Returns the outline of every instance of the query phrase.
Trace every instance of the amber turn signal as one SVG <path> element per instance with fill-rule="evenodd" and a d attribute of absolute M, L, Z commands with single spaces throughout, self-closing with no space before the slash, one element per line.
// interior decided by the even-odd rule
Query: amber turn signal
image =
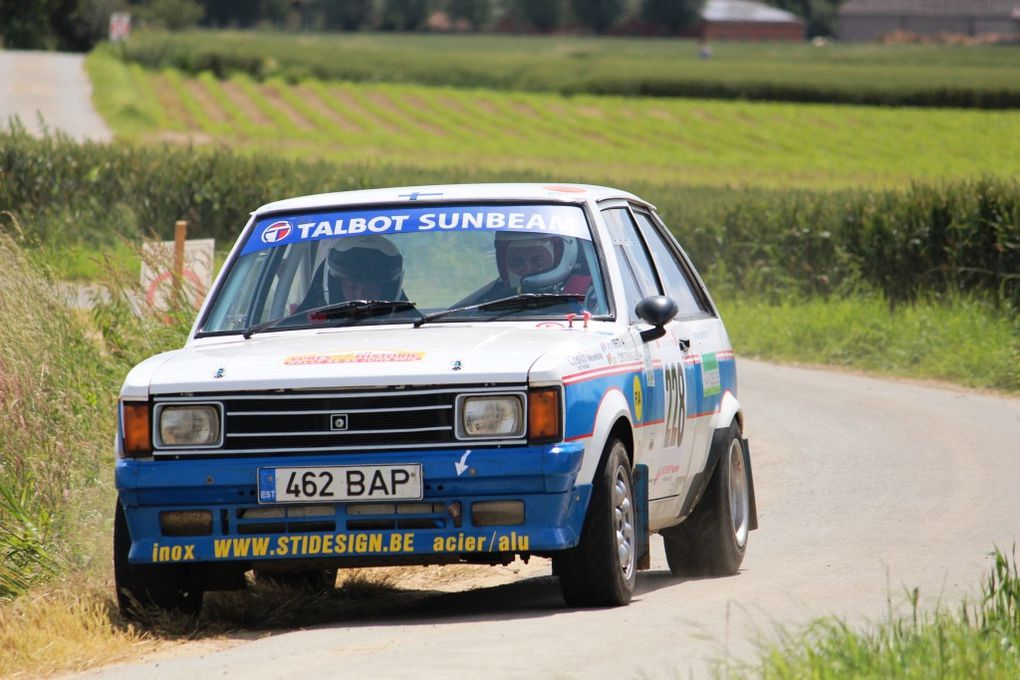
<path fill-rule="evenodd" d="M 528 399 L 528 435 L 530 443 L 544 443 L 558 441 L 562 438 L 562 421 L 560 403 L 560 389 L 555 387 L 533 389 L 529 390 Z"/>
<path fill-rule="evenodd" d="M 122 402 L 122 409 L 123 449 L 125 457 L 141 457 L 150 455 L 152 451 L 150 417 L 150 405 L 146 402 Z"/>

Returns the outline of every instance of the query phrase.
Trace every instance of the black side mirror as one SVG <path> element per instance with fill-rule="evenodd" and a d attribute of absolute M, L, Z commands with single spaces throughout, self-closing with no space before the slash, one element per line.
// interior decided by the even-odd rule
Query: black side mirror
<path fill-rule="evenodd" d="M 666 333 L 664 326 L 675 317 L 679 310 L 677 303 L 671 298 L 659 295 L 647 297 L 638 302 L 635 308 L 636 315 L 645 322 L 651 324 L 654 328 L 640 332 L 642 340 L 646 343 L 661 337 Z"/>

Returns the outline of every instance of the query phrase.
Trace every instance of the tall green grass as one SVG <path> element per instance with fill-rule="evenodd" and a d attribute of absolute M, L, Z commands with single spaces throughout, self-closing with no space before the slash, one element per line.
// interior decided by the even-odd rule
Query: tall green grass
<path fill-rule="evenodd" d="M 191 309 L 174 313 L 169 325 L 150 317 L 137 317 L 131 310 L 127 293 L 132 284 L 108 271 L 104 276 L 112 294 L 110 302 L 97 305 L 90 316 L 68 309 L 48 267 L 43 250 L 23 248 L 18 225 L 8 214 L 0 234 L 0 385 L 0 601 L 20 594 L 37 582 L 69 570 L 107 572 L 113 496 L 111 471 L 117 395 L 126 370 L 145 356 L 182 343 L 191 319 Z"/>
<path fill-rule="evenodd" d="M 14 595 L 55 570 L 60 560 L 73 558 L 73 546 L 93 540 L 77 534 L 84 517 L 95 510 L 88 490 L 102 486 L 108 473 L 112 427 L 113 399 L 110 389 L 113 377 L 109 367 L 100 356 L 101 348 L 86 332 L 86 326 L 67 309 L 51 283 L 38 273 L 39 263 L 23 251 L 8 233 L 0 233 L 0 307 L 3 311 L 3 322 L 0 326 L 0 599 Z"/>
<path fill-rule="evenodd" d="M 258 79 L 279 76 L 294 82 L 307 78 L 369 82 L 381 81 L 519 90 L 551 91 L 566 94 L 600 94 L 895 105 L 1007 108 L 1020 106 L 1020 70 L 1016 46 L 901 45 L 897 46 L 719 43 L 711 60 L 700 60 L 694 41 L 629 38 L 607 38 L 345 34 L 302 35 L 228 31 L 196 31 L 188 33 L 137 33 L 113 51 L 124 60 L 154 69 L 172 67 L 194 74 L 210 70 L 222 78 L 241 72 Z"/>
<path fill-rule="evenodd" d="M 826 680 L 870 678 L 971 680 L 975 678 L 1009 680 L 1020 676 L 1020 585 L 1015 558 L 996 550 L 994 565 L 982 584 L 980 598 L 952 609 L 940 608 L 933 612 L 919 610 L 917 589 L 907 594 L 914 609 L 909 619 L 892 618 L 879 624 L 857 630 L 840 619 L 822 619 L 802 633 L 786 635 L 780 642 L 764 649 L 760 666 L 748 671 L 734 670 L 732 677 L 753 677 L 765 680 L 805 679 Z"/>

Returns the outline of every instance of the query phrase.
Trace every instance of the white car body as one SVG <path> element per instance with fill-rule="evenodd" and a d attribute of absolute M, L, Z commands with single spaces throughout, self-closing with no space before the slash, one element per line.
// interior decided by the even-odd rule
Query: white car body
<path fill-rule="evenodd" d="M 512 393 L 527 401 L 531 390 L 548 386 L 559 390 L 562 421 L 556 441 L 535 446 L 519 437 L 422 443 L 345 445 L 343 437 L 323 436 L 321 445 L 291 450 L 279 445 L 223 451 L 215 447 L 159 448 L 159 423 L 152 422 L 153 449 L 144 455 L 125 455 L 124 430 L 118 440 L 118 487 L 131 536 L 130 565 L 173 563 L 197 573 L 201 565 L 227 560 L 247 569 L 262 559 L 278 568 L 284 554 L 339 565 L 455 561 L 506 561 L 516 555 L 555 555 L 578 547 L 586 507 L 610 440 L 623 439 L 631 469 L 641 472 L 636 563 L 647 562 L 647 534 L 681 524 L 693 511 L 722 452 L 712 452 L 715 437 L 735 424 L 742 431 L 743 417 L 737 397 L 734 356 L 725 328 L 700 278 L 647 202 L 623 191 L 584 185 L 507 184 L 430 186 L 321 194 L 271 203 L 255 210 L 215 283 L 183 348 L 151 357 L 129 372 L 121 393 L 121 404 L 148 405 L 156 411 L 171 404 L 210 403 L 220 410 L 221 443 L 241 434 L 232 433 L 231 399 L 259 399 L 260 405 L 274 395 L 393 394 L 418 390 Z M 231 269 L 258 228 L 274 217 L 375 207 L 396 211 L 402 206 L 475 204 L 512 206 L 534 204 L 576 206 L 583 210 L 605 276 L 609 313 L 513 317 L 471 322 L 450 317 L 422 323 L 268 329 L 255 333 L 202 333 Z M 562 510 L 542 516 L 543 526 L 533 525 L 530 507 L 521 524 L 467 531 L 464 524 L 417 532 L 416 546 L 453 539 L 457 553 L 416 550 L 412 556 L 397 549 L 315 553 L 280 542 L 263 555 L 222 549 L 223 541 L 235 541 L 242 507 L 252 506 L 258 472 L 271 466 L 342 466 L 353 459 L 358 465 L 421 464 L 426 486 L 422 498 L 447 505 L 459 499 L 465 508 L 480 497 L 517 498 L 541 490 L 540 477 L 561 461 L 565 468 L 554 471 L 564 500 Z M 627 291 L 625 246 L 608 226 L 606 210 L 614 210 L 613 219 L 631 219 L 651 253 L 649 228 L 657 230 L 685 275 L 699 309 L 678 315 L 663 326 L 660 338 L 642 339 L 654 327 L 635 317 Z M 167 536 L 156 520 L 160 511 L 191 506 L 210 509 L 214 530 L 203 537 Z M 746 440 L 742 440 L 750 503 L 743 527 L 755 528 L 754 509 Z M 667 293 L 665 274 L 654 272 L 659 294 Z M 388 547 L 391 534 L 381 529 L 376 547 Z M 523 479 L 520 493 L 499 479 Z M 342 532 L 339 521 L 329 538 L 335 548 Z M 258 248 L 275 247 L 276 230 Z M 288 225 L 283 236 L 295 239 L 301 234 Z M 475 551 L 463 542 L 473 536 Z M 223 483 L 222 494 L 209 491 Z"/>

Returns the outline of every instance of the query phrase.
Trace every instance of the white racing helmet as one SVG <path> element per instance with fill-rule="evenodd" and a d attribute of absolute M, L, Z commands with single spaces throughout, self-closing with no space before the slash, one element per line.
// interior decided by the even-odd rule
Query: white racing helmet
<path fill-rule="evenodd" d="M 501 279 L 508 287 L 525 292 L 541 290 L 556 286 L 565 282 L 571 274 L 578 253 L 579 245 L 576 238 L 542 233 L 499 231 L 495 233 L 495 244 L 497 265 Z"/>

